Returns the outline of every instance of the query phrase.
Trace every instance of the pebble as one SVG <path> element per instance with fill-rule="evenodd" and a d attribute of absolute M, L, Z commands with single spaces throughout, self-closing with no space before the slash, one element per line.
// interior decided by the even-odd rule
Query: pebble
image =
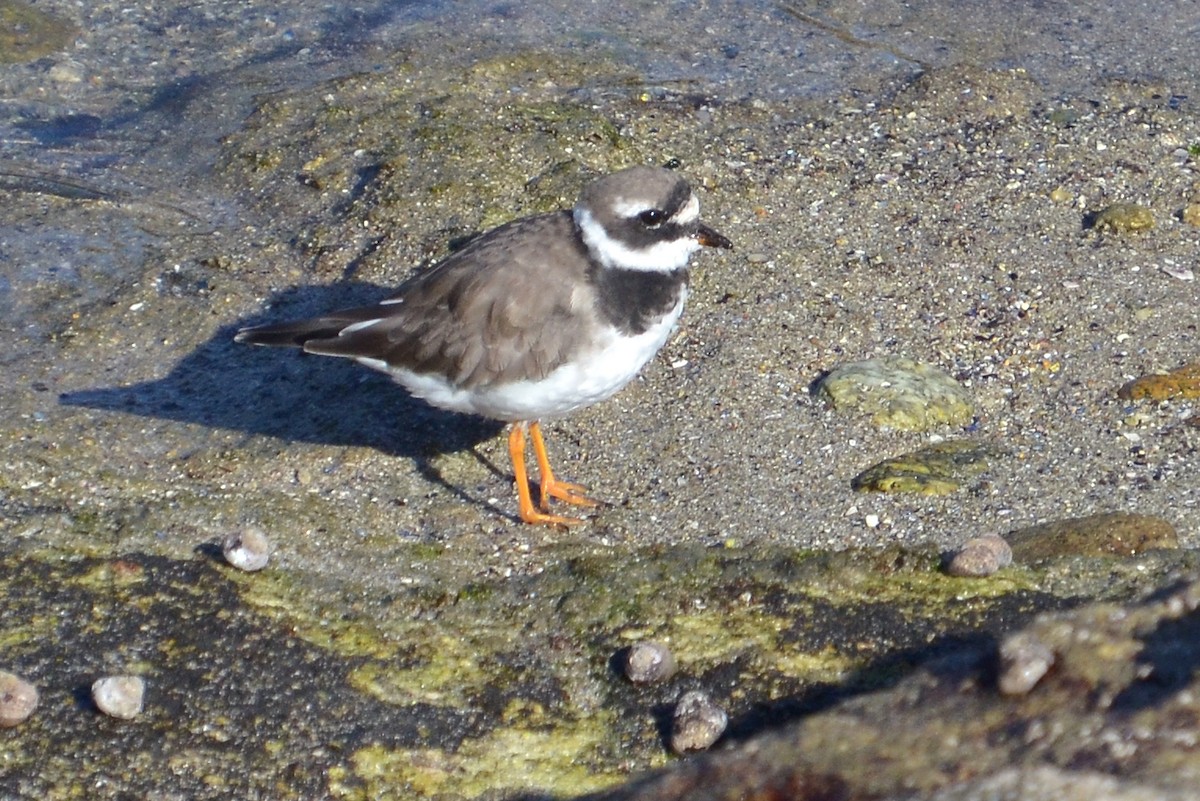
<path fill-rule="evenodd" d="M 137 717 L 143 710 L 145 684 L 142 678 L 137 676 L 122 675 L 104 677 L 94 682 L 91 689 L 93 701 L 101 712 L 112 717 L 128 720 Z"/>
<path fill-rule="evenodd" d="M 1195 273 L 1190 267 L 1182 266 L 1169 262 L 1162 265 L 1159 269 L 1165 274 L 1180 281 L 1191 281 L 1195 280 Z"/>
<path fill-rule="evenodd" d="M 880 462 L 851 479 L 851 488 L 860 492 L 872 491 L 889 493 L 900 492 L 912 492 L 928 495 L 944 495 L 956 491 L 969 479 L 989 469 L 988 459 L 998 454 L 996 449 L 988 445 L 966 440 L 954 440 L 933 445 Z"/>
<path fill-rule="evenodd" d="M 65 61 L 54 64 L 47 72 L 47 75 L 53 82 L 70 84 L 81 83 L 84 79 L 85 75 L 82 66 L 76 62 L 70 61 Z"/>
<path fill-rule="evenodd" d="M 1049 196 L 1052 202 L 1059 203 L 1067 203 L 1074 199 L 1071 192 L 1060 185 L 1050 192 Z"/>
<path fill-rule="evenodd" d="M 1024 695 L 1030 692 L 1053 665 L 1056 658 L 1052 649 L 1035 636 L 1027 632 L 1019 632 L 1006 638 L 1000 646 L 1000 669 L 998 677 L 998 688 L 1003 695 Z"/>
<path fill-rule="evenodd" d="M 1184 207 L 1181 213 L 1181 217 L 1182 221 L 1190 225 L 1200 227 L 1200 203 L 1191 203 Z"/>
<path fill-rule="evenodd" d="M 855 411 L 870 414 L 876 426 L 909 431 L 923 431 L 943 424 L 966 425 L 973 420 L 974 407 L 965 389 L 950 376 L 938 368 L 901 357 L 884 357 L 840 365 L 834 369 L 818 384 L 817 393 L 839 411 Z"/>
<path fill-rule="evenodd" d="M 985 535 L 969 539 L 952 557 L 945 568 L 948 575 L 960 577 L 986 577 L 1011 564 L 1012 560 L 1012 550 L 1006 540 L 996 535 Z"/>
<path fill-rule="evenodd" d="M 0 671 L 0 727 L 7 728 L 17 726 L 30 717 L 38 705 L 39 695 L 35 686 L 21 677 L 6 671 Z"/>
<path fill-rule="evenodd" d="M 249 526 L 227 535 L 222 544 L 222 551 L 227 562 L 233 566 L 244 571 L 257 571 L 266 567 L 269 559 L 270 543 L 265 533 L 257 527 Z"/>
<path fill-rule="evenodd" d="M 1115 203 L 1103 209 L 1096 214 L 1093 221 L 1093 229 L 1099 232 L 1124 233 L 1141 231 L 1150 229 L 1154 227 L 1154 221 L 1153 216 L 1149 208 L 1135 203 Z"/>
<path fill-rule="evenodd" d="M 635 644 L 628 649 L 625 661 L 625 673 L 628 679 L 637 684 L 651 683 L 665 680 L 675 673 L 676 665 L 674 657 L 668 646 L 657 642 L 647 641 Z"/>
<path fill-rule="evenodd" d="M 728 715 L 703 691 L 688 691 L 679 698 L 674 711 L 671 739 L 671 748 L 679 755 L 708 749 L 721 737 L 728 723 Z"/>

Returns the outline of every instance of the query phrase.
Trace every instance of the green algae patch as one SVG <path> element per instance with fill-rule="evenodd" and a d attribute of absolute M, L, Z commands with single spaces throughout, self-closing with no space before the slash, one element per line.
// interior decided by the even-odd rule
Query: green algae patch
<path fill-rule="evenodd" d="M 435 633 L 418 639 L 419 643 L 394 662 L 370 661 L 351 670 L 348 676 L 349 684 L 359 691 L 387 703 L 401 706 L 419 702 L 462 705 L 483 691 L 492 679 L 478 659 L 482 653 L 476 644 L 445 633 Z"/>
<path fill-rule="evenodd" d="M 330 788 L 333 796 L 346 801 L 423 798 L 427 799 L 478 798 L 490 793 L 521 792 L 563 797 L 604 789 L 628 777 L 626 773 L 604 765 L 611 764 L 609 719 L 599 714 L 586 724 L 573 720 L 570 726 L 544 719 L 540 725 L 521 725 L 496 730 L 486 737 L 464 741 L 454 753 L 436 749 L 397 749 L 377 744 L 357 750 L 351 757 L 352 768 L 342 781 Z"/>
<path fill-rule="evenodd" d="M 0 0 L 0 63 L 21 63 L 33 61 L 68 47 L 78 30 L 74 24 L 48 14 L 19 0 Z"/>
<path fill-rule="evenodd" d="M 869 415 L 873 423 L 880 427 L 909 431 L 922 431 L 943 425 L 961 426 L 970 423 L 974 414 L 974 405 L 964 388 L 945 372 L 935 367 L 901 357 L 885 357 L 846 364 L 834 368 L 817 386 L 817 395 L 825 399 L 837 411 Z"/>
<path fill-rule="evenodd" d="M 805 596 L 850 612 L 863 605 L 876 604 L 917 617 L 933 614 L 946 615 L 948 619 L 974 605 L 972 614 L 987 608 L 989 602 L 1011 595 L 1037 590 L 1036 576 L 1015 570 L 986 580 L 950 578 L 940 571 L 941 555 L 933 549 L 919 550 L 891 548 L 890 549 L 845 551 L 824 555 L 814 561 L 814 568 L 802 585 Z"/>
<path fill-rule="evenodd" d="M 926 495 L 943 495 L 958 491 L 966 482 L 989 470 L 990 460 L 1001 452 L 991 445 L 964 440 L 940 443 L 885 460 L 867 469 L 852 479 L 851 486 L 855 491 L 863 492 L 872 491 L 889 493 L 908 492 Z"/>
<path fill-rule="evenodd" d="M 757 674 L 765 678 L 785 677 L 784 684 L 802 680 L 807 683 L 834 683 L 862 664 L 859 656 L 831 647 L 812 649 L 792 632 L 798 620 L 790 615 L 771 615 L 760 609 L 709 614 L 683 615 L 673 618 L 660 635 L 661 640 L 668 645 L 683 668 L 690 674 L 700 673 L 742 660 L 749 660 Z M 768 696 L 777 697 L 780 692 L 768 689 Z"/>
<path fill-rule="evenodd" d="M 366 616 L 348 616 L 326 595 L 303 583 L 300 577 L 278 570 L 246 574 L 231 568 L 227 571 L 229 579 L 239 585 L 242 601 L 265 617 L 289 625 L 294 634 L 314 646 L 345 656 L 360 656 L 388 658 L 395 654 L 398 646 Z"/>

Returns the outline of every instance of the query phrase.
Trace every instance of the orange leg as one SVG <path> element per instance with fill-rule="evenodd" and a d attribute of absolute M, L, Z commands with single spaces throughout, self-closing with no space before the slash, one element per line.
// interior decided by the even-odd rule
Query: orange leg
<path fill-rule="evenodd" d="M 513 423 L 509 435 L 509 448 L 514 474 L 519 503 L 520 516 L 524 522 L 533 524 L 554 525 L 568 525 L 581 524 L 582 520 L 554 515 L 538 509 L 534 506 L 525 461 L 526 423 Z M 547 470 L 549 465 L 541 435 L 535 422 L 530 426 L 540 470 Z M 542 481 L 542 510 L 548 510 L 546 483 L 547 472 L 543 472 L 541 477 Z M 568 487 L 574 485 L 564 485 L 554 481 L 550 473 L 551 485 L 558 487 Z M 570 494 L 564 489 L 562 494 Z"/>
<path fill-rule="evenodd" d="M 529 425 L 529 432 L 539 467 L 539 480 L 541 492 L 540 507 L 543 511 L 549 511 L 549 499 L 553 497 L 571 504 L 589 507 L 599 506 L 598 502 L 584 494 L 587 489 L 581 485 L 557 480 L 551 467 L 541 431 L 539 422 L 535 421 Z"/>

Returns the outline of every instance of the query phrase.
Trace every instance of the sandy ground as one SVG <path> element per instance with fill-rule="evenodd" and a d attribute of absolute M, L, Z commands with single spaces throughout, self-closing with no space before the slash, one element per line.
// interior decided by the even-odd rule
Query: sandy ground
<path fill-rule="evenodd" d="M 500 121 L 527 134 L 532 152 L 484 174 L 475 162 L 500 146 L 458 141 L 477 90 L 500 92 L 486 63 L 458 94 L 438 99 L 455 124 L 410 114 L 409 97 L 391 106 L 387 80 L 343 82 L 270 101 L 225 148 L 217 176 L 228 190 L 262 198 L 237 230 L 209 231 L 171 206 L 10 195 L 34 219 L 78 214 L 81 225 L 184 228 L 168 251 L 143 247 L 144 272 L 73 312 L 47 287 L 41 338 L 18 351 L 7 440 L 13 534 L 45 544 L 67 541 L 84 512 L 103 520 L 113 547 L 172 552 L 245 521 L 267 526 L 289 566 L 396 580 L 407 544 L 435 541 L 482 572 L 536 569 L 542 544 L 765 543 L 822 548 L 925 541 L 947 546 L 977 533 L 1000 533 L 1057 517 L 1121 510 L 1163 515 L 1192 543 L 1196 494 L 1194 403 L 1136 404 L 1117 399 L 1116 389 L 1138 374 L 1177 367 L 1196 359 L 1197 284 L 1169 274 L 1194 265 L 1199 231 L 1178 218 L 1196 190 L 1197 119 L 1158 86 L 1115 82 L 1088 100 L 1050 101 L 1021 74 L 955 69 L 931 73 L 882 104 L 839 103 L 823 111 L 759 104 L 714 107 L 675 97 L 655 104 L 550 112 L 540 96 Z M 378 298 L 417 264 L 499 215 L 561 204 L 588 174 L 674 156 L 701 193 L 705 219 L 738 243 L 733 253 L 699 253 L 690 305 L 679 332 L 639 379 L 613 400 L 548 427 L 559 470 L 610 503 L 589 525 L 563 532 L 516 525 L 506 456 L 495 427 L 432 411 L 357 366 L 232 345 L 236 327 Z M 876 356 L 903 356 L 940 367 L 970 390 L 977 418 L 963 429 L 902 434 L 830 410 L 810 393 L 813 382 L 839 364 Z M 967 436 L 996 444 L 1009 454 L 965 492 L 937 498 L 854 493 L 849 480 L 873 463 L 942 437 Z M 1090 230 L 1088 216 L 1116 201 L 1140 202 L 1152 211 L 1155 228 L 1131 233 Z M 532 63 L 502 66 L 504 82 L 531 80 Z M 326 112 L 330 97 L 351 91 L 344 120 Z M 447 157 L 410 161 L 413 139 L 425 151 L 447 148 Z M 355 140 L 375 159 L 342 150 L 342 137 Z M 316 162 L 324 172 L 308 185 L 302 179 Z M 499 126 L 480 113 L 487 138 Z M 553 163 L 522 181 L 530 164 Z"/>

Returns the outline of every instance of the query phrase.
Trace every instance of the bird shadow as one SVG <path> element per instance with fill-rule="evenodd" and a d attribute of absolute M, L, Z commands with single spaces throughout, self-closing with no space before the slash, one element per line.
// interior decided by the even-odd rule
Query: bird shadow
<path fill-rule="evenodd" d="M 79 390 L 59 395 L 61 405 L 184 422 L 291 441 L 333 445 L 370 447 L 390 455 L 414 459 L 421 474 L 471 502 L 482 503 L 442 479 L 432 461 L 434 456 L 471 449 L 498 434 L 504 424 L 495 421 L 443 411 L 412 397 L 383 374 L 346 360 L 311 356 L 297 349 L 254 347 L 233 342 L 233 335 L 242 327 L 311 316 L 335 309 L 377 302 L 390 293 L 385 287 L 350 281 L 329 287 L 308 286 L 284 290 L 271 299 L 268 311 L 219 328 L 212 337 L 177 363 L 164 378 L 137 384 Z M 475 457 L 496 474 L 501 472 L 476 452 Z"/>

